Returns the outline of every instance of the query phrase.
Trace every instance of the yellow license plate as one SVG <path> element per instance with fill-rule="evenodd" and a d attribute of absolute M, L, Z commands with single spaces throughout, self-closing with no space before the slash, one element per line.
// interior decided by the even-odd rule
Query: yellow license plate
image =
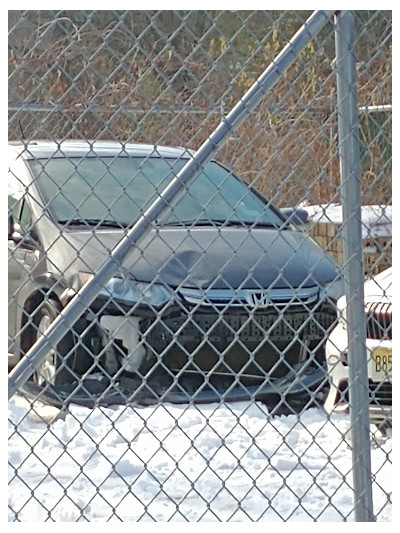
<path fill-rule="evenodd" d="M 381 347 L 373 350 L 369 364 L 370 368 L 370 378 L 374 381 L 383 381 L 391 379 L 392 375 L 392 352 L 391 348 L 385 348 Z"/>

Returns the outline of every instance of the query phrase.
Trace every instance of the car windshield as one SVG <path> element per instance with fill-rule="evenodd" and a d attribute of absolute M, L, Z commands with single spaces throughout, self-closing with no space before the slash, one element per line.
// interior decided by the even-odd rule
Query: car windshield
<path fill-rule="evenodd" d="M 104 222 L 107 226 L 118 225 L 129 226 L 136 222 L 139 218 L 171 181 L 188 160 L 156 157 L 138 157 L 122 156 L 117 157 L 52 158 L 46 160 L 36 159 L 29 162 L 50 213 L 59 222 L 65 224 L 98 224 Z M 159 224 L 200 224 L 205 225 L 209 222 L 217 224 L 253 224 L 269 226 L 282 226 L 282 220 L 274 210 L 247 185 L 218 163 L 209 161 L 200 174 L 178 198 L 174 200 L 167 211 L 160 216 Z"/>

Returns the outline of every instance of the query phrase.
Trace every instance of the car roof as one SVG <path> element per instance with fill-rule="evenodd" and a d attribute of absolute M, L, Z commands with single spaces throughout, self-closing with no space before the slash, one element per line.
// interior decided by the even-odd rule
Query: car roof
<path fill-rule="evenodd" d="M 194 151 L 181 147 L 160 146 L 156 145 L 135 143 L 126 143 L 114 141 L 69 140 L 57 141 L 35 140 L 27 142 L 9 142 L 10 147 L 25 159 L 29 159 L 57 157 L 61 158 L 66 157 L 123 156 L 141 157 L 184 158 L 190 158 Z"/>

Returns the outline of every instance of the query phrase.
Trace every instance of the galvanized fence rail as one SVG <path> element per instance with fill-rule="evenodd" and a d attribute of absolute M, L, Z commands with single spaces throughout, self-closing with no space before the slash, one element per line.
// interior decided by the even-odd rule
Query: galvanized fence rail
<path fill-rule="evenodd" d="M 9 12 L 9 176 L 9 363 L 10 441 L 9 521 L 110 520 L 348 520 L 363 521 L 390 520 L 391 496 L 386 473 L 390 465 L 391 425 L 391 288 L 378 278 L 371 302 L 364 282 L 391 265 L 391 101 L 390 12 L 315 11 L 306 18 L 306 12 L 167 12 L 127 11 Z M 294 466 L 282 475 L 280 452 L 286 447 L 309 476 L 309 485 L 301 492 Z M 213 422 L 220 408 L 236 422 L 224 438 Z M 176 454 L 168 441 L 176 429 L 190 442 L 186 452 Z M 91 475 L 91 461 L 96 455 L 112 469 L 103 480 Z M 342 473 L 332 455 L 343 453 L 351 440 L 352 466 Z M 228 441 L 235 432 L 244 432 L 250 444 L 238 456 Z M 223 487 L 211 496 L 202 484 L 203 473 L 211 471 Z M 110 440 L 128 445 L 120 456 L 109 457 L 104 444 Z M 230 485 L 239 471 L 252 483 L 246 493 Z M 212 443 L 201 449 L 196 443 L 203 431 L 220 439 L 215 451 Z M 174 463 L 166 477 L 151 466 L 163 449 L 163 464 Z M 314 447 L 323 458 L 317 474 L 309 464 L 308 454 Z M 218 454 L 236 458 L 224 480 Z M 218 158 L 246 180 L 240 182 L 212 163 Z M 264 440 L 272 429 L 281 436 L 273 451 L 267 449 Z M 322 440 L 332 426 L 339 437 L 333 449 Z M 252 442 L 265 466 L 251 470 Z M 38 416 L 42 435 L 36 442 L 29 421 Z M 199 454 L 199 472 L 195 475 L 186 460 Z M 102 430 L 92 432 L 90 418 L 102 417 Z M 349 491 L 354 504 L 340 503 L 339 491 Z M 200 433 L 191 433 L 198 416 L 206 422 Z M 164 145 L 191 147 L 193 152 L 165 150 Z M 171 425 L 152 425 L 157 416 L 171 418 Z M 43 442 L 48 442 L 54 460 L 43 458 Z M 269 197 L 261 211 L 256 190 Z M 302 442 L 311 437 L 309 446 L 296 448 L 298 430 Z M 281 208 L 301 206 L 301 210 L 277 212 L 271 203 Z M 159 443 L 148 456 L 149 437 Z M 279 478 L 271 484 L 264 478 L 268 471 Z M 49 424 L 46 405 L 56 406 Z M 207 510 L 192 513 L 190 501 Z M 144 478 L 153 489 L 138 491 Z M 60 464 L 78 472 L 67 477 Z M 132 218 L 122 220 L 127 204 Z M 87 443 L 75 449 L 74 437 Z M 180 476 L 183 492 L 175 498 Z M 335 396 L 342 411 L 332 410 Z M 101 512 L 100 497 L 109 512 Z M 307 213 L 308 223 L 298 220 Z"/>

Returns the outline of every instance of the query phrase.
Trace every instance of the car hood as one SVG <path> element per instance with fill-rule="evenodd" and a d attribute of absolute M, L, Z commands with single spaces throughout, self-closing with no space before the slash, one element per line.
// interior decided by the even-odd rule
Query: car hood
<path fill-rule="evenodd" d="M 136 280 L 146 282 L 157 281 L 167 284 L 172 287 L 229 289 L 234 288 L 263 288 L 272 286 L 276 288 L 309 287 L 330 282 L 338 275 L 338 265 L 313 239 L 298 231 L 260 228 L 248 229 L 243 227 L 227 228 L 194 228 L 163 227 L 150 230 L 140 241 L 138 246 L 133 245 L 123 262 L 123 267 L 128 269 Z M 94 232 L 73 230 L 63 232 L 64 239 L 59 240 L 50 247 L 49 262 L 55 264 L 59 270 L 71 275 L 79 271 L 95 273 L 106 260 L 112 250 L 123 237 L 122 231 L 98 230 Z M 76 258 L 71 264 L 71 254 L 65 252 L 66 239 Z"/>
<path fill-rule="evenodd" d="M 364 298 L 366 302 L 392 302 L 392 268 L 390 267 L 365 282 L 364 287 Z"/>

